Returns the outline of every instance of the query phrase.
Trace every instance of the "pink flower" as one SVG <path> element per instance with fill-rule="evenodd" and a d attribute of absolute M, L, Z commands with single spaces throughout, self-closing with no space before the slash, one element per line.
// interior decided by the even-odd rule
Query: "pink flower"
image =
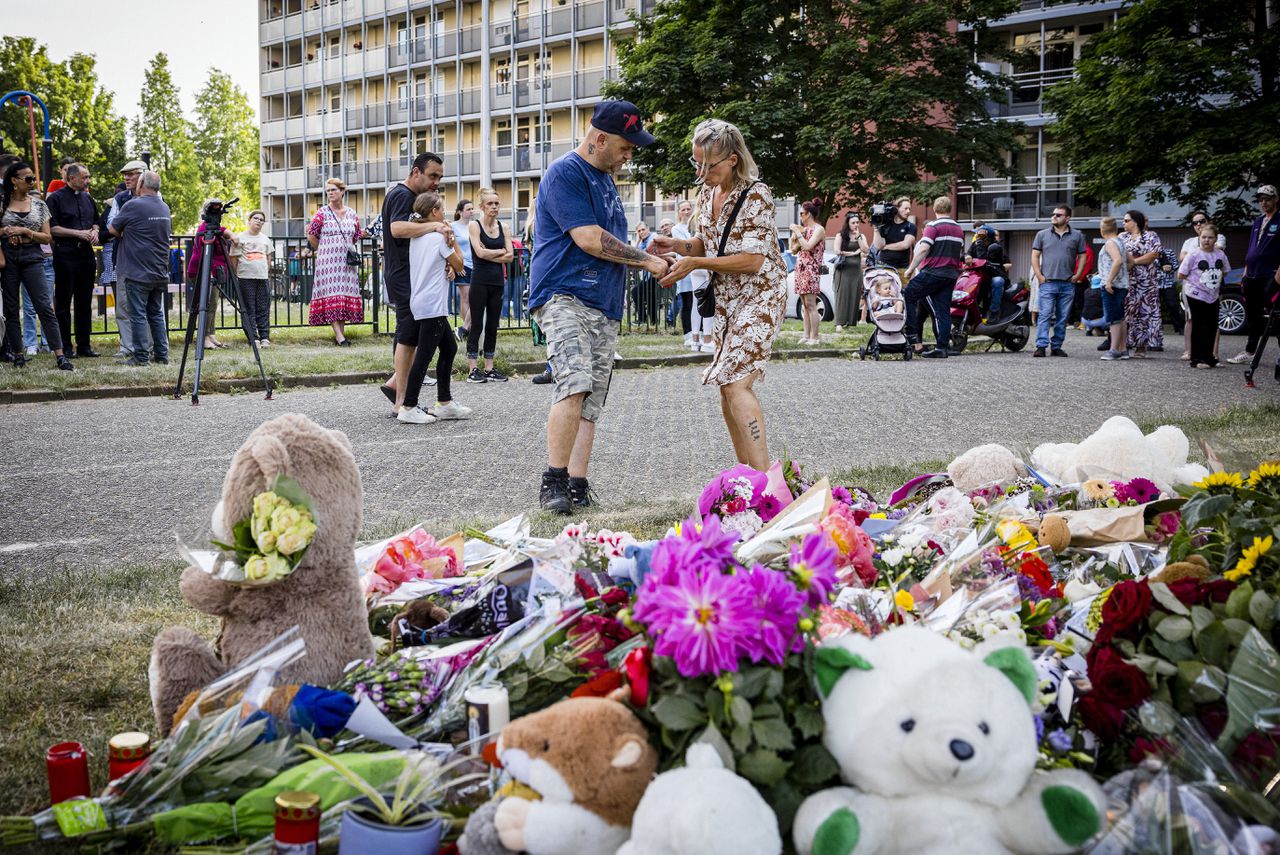
<path fill-rule="evenodd" d="M 819 525 L 820 530 L 830 535 L 836 546 L 838 553 L 836 564 L 840 571 L 839 576 L 842 581 L 850 581 L 854 575 L 863 586 L 869 587 L 874 584 L 877 575 L 872 558 L 875 552 L 874 542 L 854 521 L 852 509 L 841 503 L 835 503 L 828 514 Z"/>
<path fill-rule="evenodd" d="M 702 569 L 682 572 L 665 584 L 655 573 L 646 577 L 637 595 L 635 618 L 644 623 L 654 641 L 654 654 L 673 658 L 681 676 L 690 677 L 736 671 L 740 654 L 755 648 L 759 621 L 752 588 L 745 580 L 745 574 L 731 575 L 712 570 Z"/>
<path fill-rule="evenodd" d="M 832 589 L 836 581 L 836 565 L 838 551 L 832 538 L 826 532 L 816 532 L 805 537 L 802 544 L 792 544 L 790 551 L 790 569 L 801 590 L 806 592 L 809 606 L 819 606 L 827 603 Z"/>
<path fill-rule="evenodd" d="M 758 497 L 757 510 L 763 521 L 768 522 L 784 508 L 791 504 L 794 498 L 787 484 L 782 462 L 775 461 L 766 473 L 767 477 L 766 485 Z"/>
<path fill-rule="evenodd" d="M 752 594 L 758 621 L 754 631 L 747 636 L 747 648 L 743 651 L 754 663 L 764 660 L 781 665 L 789 652 L 800 652 L 803 648 L 803 638 L 796 628 L 806 601 L 805 595 L 792 585 L 785 574 L 757 564 L 747 575 L 747 582 Z"/>
<path fill-rule="evenodd" d="M 694 517 L 687 518 L 681 525 L 679 534 L 667 537 L 657 544 L 650 559 L 650 575 L 655 575 L 662 584 L 671 584 L 681 572 L 703 569 L 721 572 L 734 566 L 733 548 L 738 539 L 737 533 L 723 530 L 719 517 L 712 515 L 701 521 Z M 638 611 L 636 619 L 641 619 Z"/>
<path fill-rule="evenodd" d="M 698 513 L 700 517 L 705 517 L 717 510 L 721 504 L 734 497 L 734 489 L 731 482 L 740 478 L 745 479 L 751 487 L 753 500 L 765 490 L 768 480 L 766 474 L 744 464 L 738 465 L 717 475 L 704 488 L 698 500 Z M 742 511 L 728 511 L 729 514 Z"/>

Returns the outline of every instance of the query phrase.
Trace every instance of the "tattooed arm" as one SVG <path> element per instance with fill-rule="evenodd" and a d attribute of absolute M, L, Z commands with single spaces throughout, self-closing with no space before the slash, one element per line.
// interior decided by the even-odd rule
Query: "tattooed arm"
<path fill-rule="evenodd" d="M 577 246 L 590 255 L 608 261 L 643 268 L 649 271 L 657 278 L 662 278 L 668 270 L 668 262 L 663 258 L 652 255 L 638 248 L 625 243 L 595 224 L 571 229 L 569 233 Z"/>

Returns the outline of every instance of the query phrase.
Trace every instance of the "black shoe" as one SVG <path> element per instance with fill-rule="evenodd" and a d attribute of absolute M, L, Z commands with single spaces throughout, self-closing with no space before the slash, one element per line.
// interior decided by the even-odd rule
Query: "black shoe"
<path fill-rule="evenodd" d="M 587 478 L 570 477 L 568 486 L 570 499 L 575 508 L 589 508 L 597 505 L 594 493 L 590 488 Z"/>
<path fill-rule="evenodd" d="M 1043 347 L 1036 347 L 1032 357 L 1046 357 L 1046 349 Z"/>
<path fill-rule="evenodd" d="M 570 495 L 569 476 L 565 475 L 559 475 L 548 472 L 543 472 L 542 476 L 539 499 L 540 507 L 545 510 L 564 515 L 569 515 L 572 511 L 573 504 Z"/>
<path fill-rule="evenodd" d="M 1096 349 L 1100 352 L 1110 350 L 1110 340 L 1109 336 L 1105 336 L 1103 341 L 1099 345 Z"/>
<path fill-rule="evenodd" d="M 74 369 L 74 367 L 70 359 L 65 354 L 57 357 L 57 369 L 65 371 L 70 371 Z"/>
<path fill-rule="evenodd" d="M 10 363 L 15 363 L 15 356 L 12 352 L 5 351 L 0 354 L 0 360 Z"/>
<path fill-rule="evenodd" d="M 960 349 L 952 348 L 948 348 L 947 351 L 948 356 L 955 357 L 963 355 L 964 351 Z"/>
<path fill-rule="evenodd" d="M 344 339 L 339 342 L 335 342 L 336 346 L 343 347 L 350 347 L 353 345 L 349 339 Z"/>
<path fill-rule="evenodd" d="M 467 338 L 468 334 L 468 329 L 464 326 L 459 326 L 455 331 L 457 339 L 461 342 L 465 342 Z"/>
<path fill-rule="evenodd" d="M 532 378 L 531 383 L 538 385 L 546 385 L 554 383 L 554 379 L 550 371 L 544 371 L 544 372 Z"/>
<path fill-rule="evenodd" d="M 943 359 L 948 358 L 948 352 L 944 349 L 933 348 L 917 354 L 919 357 L 929 359 Z"/>
<path fill-rule="evenodd" d="M 508 382 L 508 377 L 495 369 L 484 371 L 484 376 L 487 382 Z"/>
<path fill-rule="evenodd" d="M 379 389 L 386 398 L 394 405 L 396 396 L 396 390 L 385 385 L 380 385 Z"/>
<path fill-rule="evenodd" d="M 83 349 L 77 349 L 75 356 L 78 358 L 97 358 L 101 356 L 101 354 L 91 348 L 85 348 Z"/>
<path fill-rule="evenodd" d="M 10 361 L 15 368 L 22 368 L 26 365 L 27 360 L 24 354 L 8 354 L 8 359 L 5 361 Z"/>
<path fill-rule="evenodd" d="M 470 372 L 467 378 L 467 383 L 484 383 L 488 382 L 485 373 L 483 372 L 477 367 Z"/>
<path fill-rule="evenodd" d="M 166 358 L 160 357 L 154 357 L 151 361 L 155 364 L 164 365 L 168 365 L 170 361 Z"/>
<path fill-rule="evenodd" d="M 1068 355 L 1063 349 L 1059 348 L 1053 348 L 1051 352 L 1051 356 L 1058 357 L 1068 357 Z"/>

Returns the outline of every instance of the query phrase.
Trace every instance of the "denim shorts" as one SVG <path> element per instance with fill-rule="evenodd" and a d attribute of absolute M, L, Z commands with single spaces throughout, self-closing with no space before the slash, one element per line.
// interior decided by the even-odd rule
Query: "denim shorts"
<path fill-rule="evenodd" d="M 1105 317 L 1110 324 L 1117 324 L 1124 320 L 1125 302 L 1128 288 L 1115 288 L 1113 293 L 1108 293 L 1104 286 L 1101 292 L 1103 311 Z"/>

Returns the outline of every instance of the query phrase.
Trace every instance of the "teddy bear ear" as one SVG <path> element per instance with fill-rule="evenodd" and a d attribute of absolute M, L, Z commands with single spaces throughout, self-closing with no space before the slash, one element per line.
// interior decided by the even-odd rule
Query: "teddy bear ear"
<path fill-rule="evenodd" d="M 844 672 L 851 669 L 864 670 L 873 670 L 872 664 L 862 656 L 842 646 L 823 646 L 816 651 L 814 668 L 819 690 L 823 698 L 828 696 Z"/>
<path fill-rule="evenodd" d="M 275 477 L 286 473 L 289 466 L 289 453 L 287 448 L 277 437 L 270 435 L 263 435 L 254 439 L 250 452 L 269 483 Z"/>
<path fill-rule="evenodd" d="M 1023 695 L 1029 705 L 1033 702 L 1035 689 L 1038 682 L 1035 669 L 1022 649 L 1013 647 L 1003 647 L 987 655 L 984 659 L 984 663 L 1003 673 Z"/>
<path fill-rule="evenodd" d="M 644 746 L 638 738 L 629 736 L 611 759 L 611 767 L 622 769 L 634 766 L 640 761 L 644 753 Z"/>

